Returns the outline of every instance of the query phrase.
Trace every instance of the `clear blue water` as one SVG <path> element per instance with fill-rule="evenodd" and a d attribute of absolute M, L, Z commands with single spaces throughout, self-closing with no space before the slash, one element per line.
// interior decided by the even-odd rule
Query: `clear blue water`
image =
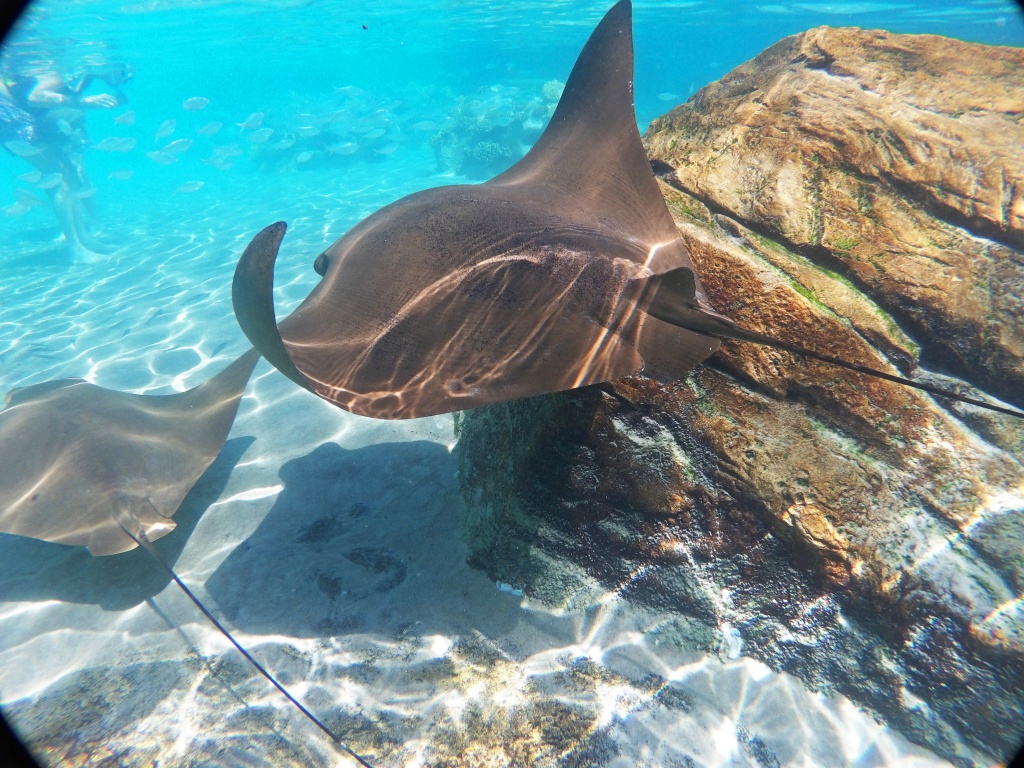
<path fill-rule="evenodd" d="M 406 126 L 426 121 L 442 123 L 459 97 L 471 97 L 494 85 L 536 92 L 545 81 L 565 79 L 585 38 L 604 12 L 604 4 L 582 3 L 316 3 L 75 3 L 34 4 L 13 39 L 41 41 L 43 49 L 71 70 L 94 51 L 134 65 L 137 75 L 125 90 L 138 121 L 131 128 L 112 123 L 119 110 L 89 112 L 90 138 L 131 137 L 140 141 L 132 154 L 89 152 L 88 165 L 104 223 L 179 207 L 186 211 L 227 195 L 257 166 L 241 158 L 227 174 L 200 163 L 212 146 L 238 140 L 236 124 L 255 111 L 264 111 L 267 125 L 286 133 L 308 113 L 316 116 L 353 105 L 337 88 L 349 86 L 362 89 L 354 111 L 365 117 L 383 107 L 394 125 Z M 1024 40 L 1024 24 L 1012 2 L 941 2 L 757 3 L 730 4 L 710 2 L 636 3 L 636 111 L 640 127 L 782 37 L 820 24 L 877 27 L 899 32 L 944 34 L 984 43 L 1018 45 Z M 351 165 L 337 164 L 334 184 L 365 187 L 340 171 L 364 175 L 398 173 L 421 178 L 435 171 L 431 153 L 423 148 L 427 132 L 405 130 L 408 137 L 391 156 L 369 155 L 373 168 L 366 169 L 361 152 Z M 172 166 L 158 166 L 142 154 L 157 147 L 152 135 L 167 118 L 178 121 L 172 139 L 193 137 L 197 143 Z M 264 208 L 272 219 L 283 215 L 282 201 L 298 198 L 274 173 L 272 189 L 263 186 L 269 175 L 252 175 L 250 208 Z M 0 153 L 0 205 L 14 204 L 14 178 L 27 169 L 24 161 Z M 16 243 L 24 230 L 47 227 L 50 213 L 43 207 L 20 220 L 4 222 L 5 242 Z M 198 200 L 173 195 L 178 186 L 193 181 L 204 181 Z M 182 110 L 182 101 L 195 95 L 211 99 L 208 107 L 196 113 Z M 213 138 L 195 136 L 198 128 L 215 120 L 227 126 Z M 288 163 L 274 170 L 316 172 L 317 157 L 302 167 Z M 120 170 L 135 171 L 128 183 L 107 177 Z M 334 216 L 342 230 L 351 222 L 343 208 Z M 292 160 L 303 151 L 304 141 L 291 149 Z M 423 185 L 410 181 L 403 192 Z"/>
<path fill-rule="evenodd" d="M 440 166 L 430 140 L 462 108 L 501 120 L 544 100 L 544 83 L 565 80 L 582 45 L 607 8 L 605 3 L 573 2 L 111 2 L 36 2 L 4 45 L 15 62 L 31 50 L 70 72 L 97 55 L 135 67 L 125 106 L 87 112 L 88 134 L 94 145 L 112 137 L 137 141 L 128 153 L 87 148 L 84 162 L 95 189 L 95 227 L 110 254 L 92 263 L 71 263 L 44 193 L 19 177 L 33 170 L 21 157 L 0 154 L 0 390 L 72 375 L 107 387 L 142 393 L 181 391 L 206 379 L 247 347 L 230 311 L 230 280 L 238 254 L 255 231 L 278 219 L 290 223 L 276 278 L 280 316 L 314 286 L 313 258 L 361 218 L 397 198 L 426 187 L 486 178 L 477 169 Z M 399 733 L 411 746 L 390 764 L 425 764 L 432 719 L 481 692 L 447 698 L 402 686 L 402 661 L 442 657 L 455 637 L 478 632 L 516 644 L 531 664 L 496 680 L 480 674 L 481 687 L 525 697 L 519 675 L 548 673 L 565 649 L 625 649 L 653 625 L 623 609 L 586 617 L 523 618 L 520 602 L 466 567 L 451 514 L 451 421 L 442 417 L 406 424 L 374 424 L 313 401 L 262 365 L 244 401 L 232 438 L 256 437 L 253 446 L 233 443 L 238 462 L 225 478 L 215 502 L 179 550 L 178 567 L 197 585 L 212 579 L 204 595 L 231 616 L 250 645 L 262 648 L 284 669 L 292 657 L 333 669 L 372 656 L 389 674 L 354 693 L 303 683 L 310 671 L 299 664 L 289 677 L 316 700 L 420 717 L 425 724 Z M 335 764 L 340 759 L 243 671 L 239 697 L 277 712 L 278 722 L 223 726 L 225 700 L 166 671 L 169 666 L 203 678 L 193 651 L 230 656 L 172 589 L 153 597 L 158 613 L 120 577 L 117 564 L 94 565 L 86 556 L 4 535 L 0 547 L 10 569 L 0 601 L 0 706 L 60 700 L 41 713 L 66 707 L 68 680 L 85 687 L 89 670 L 118 670 L 125 688 L 160 692 L 128 695 L 131 707 L 78 728 L 84 744 L 109 740 L 110 750 L 184 766 L 193 752 L 238 765 L 240 751 L 264 752 L 269 763 Z M 375 619 L 392 634 L 378 633 L 316 632 L 316 606 L 308 617 L 282 584 L 316 577 L 275 559 L 275 577 L 255 589 L 217 587 L 227 557 L 266 518 L 281 488 L 282 466 L 331 441 L 351 452 L 385 444 L 410 447 L 384 478 L 373 475 L 388 459 L 371 455 L 345 478 L 348 505 L 372 497 L 381 508 L 415 510 L 420 522 L 361 533 L 384 541 L 398 531 L 423 545 L 422 559 L 410 554 L 419 585 Z M 1002 0 L 803 3 L 696 1 L 635 3 L 636 111 L 641 131 L 656 117 L 784 36 L 825 23 L 944 35 L 990 44 L 1024 46 L 1024 20 L 1014 4 Z M 815 724 L 801 741 L 787 741 L 785 725 L 763 725 L 792 764 L 814 764 L 831 749 L 852 764 L 940 764 L 845 701 L 827 703 L 762 667 L 689 658 L 677 664 L 699 664 L 707 710 L 689 715 L 685 726 L 646 723 L 637 745 L 659 730 L 684 754 L 694 754 L 686 728 L 716 738 L 716 718 L 736 707 L 725 678 L 760 695 L 762 704 L 748 703 L 748 721 L 768 722 L 774 707 Z M 455 613 L 408 648 L 399 628 L 432 621 L 440 604 Z M 727 745 L 705 752 L 705 764 L 755 764 L 754 758 Z M 37 714 L 20 721 L 37 748 L 60 729 Z M 182 138 L 193 143 L 165 165 L 146 155 Z M 237 125 L 259 111 L 270 134 L 262 143 Z M 631 709 L 611 694 L 610 712 L 629 721 Z M 75 762 L 65 744 L 46 759 Z M 210 102 L 194 112 L 182 104 L 195 96 Z M 175 120 L 173 133 L 155 137 L 167 120 Z M 655 750 L 650 764 L 674 764 Z M 209 136 L 200 130 L 216 121 L 224 125 Z"/>

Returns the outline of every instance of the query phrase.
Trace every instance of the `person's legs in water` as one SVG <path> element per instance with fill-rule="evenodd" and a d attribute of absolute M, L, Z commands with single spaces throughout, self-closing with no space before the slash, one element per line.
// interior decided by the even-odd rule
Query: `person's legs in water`
<path fill-rule="evenodd" d="M 95 205 L 94 188 L 85 172 L 81 146 L 68 143 L 63 154 L 67 161 L 63 165 L 63 176 L 69 191 L 70 203 L 79 240 L 87 249 L 101 253 L 110 252 L 97 238 L 95 228 L 97 219 Z"/>
<path fill-rule="evenodd" d="M 102 254 L 83 242 L 82 232 L 86 229 L 80 200 L 74 195 L 67 181 L 70 174 L 76 173 L 68 158 L 40 135 L 39 126 L 32 114 L 19 106 L 12 98 L 6 83 L 0 82 L 0 138 L 4 141 L 20 141 L 40 150 L 37 154 L 21 155 L 44 175 L 60 173 L 62 178 L 58 184 L 46 191 L 64 237 L 67 249 L 74 262 L 92 262 L 102 258 Z"/>
<path fill-rule="evenodd" d="M 65 238 L 66 247 L 74 262 L 79 263 L 92 263 L 101 258 L 100 254 L 85 247 L 82 243 L 80 236 L 79 216 L 76 210 L 75 201 L 67 184 L 62 179 L 61 183 L 47 191 L 53 209 Z"/>
<path fill-rule="evenodd" d="M 38 132 L 41 146 L 45 148 L 38 158 L 62 174 L 62 182 L 48 191 L 50 199 L 67 241 L 69 250 L 76 261 L 95 261 L 110 250 L 99 243 L 93 233 L 91 223 L 95 219 L 94 201 L 92 197 L 93 188 L 85 172 L 84 163 L 84 118 L 78 126 L 68 122 L 73 131 L 68 136 L 59 128 L 55 120 L 49 116 L 41 122 Z M 59 119 L 64 119 L 59 112 L 55 111 Z"/>
<path fill-rule="evenodd" d="M 64 238 L 67 251 L 75 263 L 91 263 L 101 260 L 104 256 L 104 249 L 97 247 L 87 229 L 80 199 L 74 193 L 74 189 L 67 181 L 69 175 L 63 158 L 49 146 L 40 154 L 27 158 L 43 175 L 60 172 L 62 177 L 60 182 L 46 191 Z"/>

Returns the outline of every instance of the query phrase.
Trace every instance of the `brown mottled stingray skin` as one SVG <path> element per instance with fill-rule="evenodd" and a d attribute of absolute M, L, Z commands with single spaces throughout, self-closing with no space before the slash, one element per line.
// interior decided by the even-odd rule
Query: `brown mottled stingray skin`
<path fill-rule="evenodd" d="M 0 531 L 66 544 L 87 546 L 92 555 L 117 554 L 138 546 L 122 527 L 134 530 L 140 525 L 149 539 L 157 539 L 174 529 L 173 516 L 187 493 L 220 452 L 229 432 L 246 384 L 260 355 L 252 349 L 207 382 L 184 393 L 162 396 L 133 395 L 105 389 L 75 378 L 53 381 L 12 391 L 0 416 L 0 445 L 4 451 L 0 467 Z"/>
<path fill-rule="evenodd" d="M 713 337 L 665 323 L 645 312 L 670 276 L 672 299 L 700 313 L 709 307 L 655 180 L 636 128 L 632 91 L 633 57 L 630 2 L 623 0 L 611 9 L 593 33 L 575 65 L 550 124 L 531 151 L 511 169 L 483 184 L 442 187 L 415 193 L 384 208 L 360 222 L 316 260 L 323 279 L 299 307 L 276 326 L 272 302 L 273 266 L 286 225 L 278 222 L 259 233 L 240 260 L 233 287 L 234 308 L 244 332 L 265 357 L 293 380 L 348 411 L 377 418 L 408 418 L 437 414 L 602 382 L 641 371 L 661 379 L 677 379 L 711 355 L 721 343 Z"/>

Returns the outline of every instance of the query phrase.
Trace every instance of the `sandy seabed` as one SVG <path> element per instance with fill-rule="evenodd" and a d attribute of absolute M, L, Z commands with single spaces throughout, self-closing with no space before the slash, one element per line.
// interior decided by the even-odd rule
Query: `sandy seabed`
<path fill-rule="evenodd" d="M 888 729 L 846 699 L 823 696 L 747 657 L 726 635 L 717 655 L 688 647 L 677 616 L 657 614 L 593 586 L 584 604 L 552 608 L 517 595 L 467 566 L 449 416 L 391 423 L 353 416 L 316 399 L 261 362 L 256 370 L 223 453 L 190 494 L 175 517 L 177 528 L 157 545 L 183 579 L 272 673 L 354 749 L 378 766 L 614 766 L 937 765 L 945 762 Z M 0 705 L 37 754 L 50 765 L 347 765 L 354 764 L 247 664 L 143 551 L 96 559 L 83 550 L 0 534 Z M 107 227 L 126 243 L 103 263 L 71 266 L 16 237 L 0 256 L 8 265 L 0 291 L 0 388 L 71 376 L 128 392 L 161 394 L 196 386 L 248 348 L 230 310 L 233 264 L 251 235 L 276 218 L 290 222 L 276 276 L 280 317 L 315 285 L 312 259 L 352 223 L 403 193 L 453 179 L 413 179 L 376 168 L 342 190 L 309 173 L 283 200 L 278 180 L 257 175 L 234 193 L 174 199 L 140 223 L 107 210 Z M 252 199 L 274 200 L 274 211 L 253 210 Z"/>

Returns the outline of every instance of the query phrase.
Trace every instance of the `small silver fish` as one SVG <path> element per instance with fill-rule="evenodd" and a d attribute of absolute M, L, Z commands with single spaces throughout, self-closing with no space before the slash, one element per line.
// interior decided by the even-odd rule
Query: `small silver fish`
<path fill-rule="evenodd" d="M 260 129 L 253 131 L 249 136 L 250 141 L 255 144 L 260 144 L 266 142 L 274 132 L 274 130 L 270 128 L 260 128 Z"/>
<path fill-rule="evenodd" d="M 183 108 L 188 111 L 199 111 L 205 108 L 211 101 L 207 98 L 203 97 L 192 97 L 183 101 Z"/>
<path fill-rule="evenodd" d="M 661 101 L 668 102 L 677 101 L 681 98 L 679 95 L 672 93 L 665 92 L 658 94 L 657 98 Z"/>
<path fill-rule="evenodd" d="M 25 158 L 40 155 L 43 150 L 21 139 L 15 139 L 4 142 L 4 146 L 15 155 Z"/>
<path fill-rule="evenodd" d="M 219 170 L 229 170 L 234 164 L 220 156 L 214 156 L 212 157 L 203 159 L 202 162 Z"/>
<path fill-rule="evenodd" d="M 157 130 L 155 136 L 156 139 L 168 138 L 175 130 L 176 126 L 176 121 L 173 119 L 168 119 L 162 122 Z"/>
<path fill-rule="evenodd" d="M 119 152 L 123 153 L 131 151 L 136 146 L 137 142 L 136 138 L 126 137 L 108 137 L 93 145 L 93 149 L 104 151 Z"/>
<path fill-rule="evenodd" d="M 136 120 L 136 112 L 133 110 L 129 110 L 114 118 L 115 123 L 126 126 L 131 126 L 135 124 Z"/>
<path fill-rule="evenodd" d="M 380 138 L 384 136 L 386 132 L 384 128 L 376 128 L 365 133 L 364 136 L 367 140 L 374 140 Z"/>
<path fill-rule="evenodd" d="M 296 142 L 296 137 L 287 137 L 272 144 L 268 144 L 269 147 L 276 150 L 286 150 L 292 147 Z"/>
<path fill-rule="evenodd" d="M 75 130 L 67 120 L 61 119 L 56 119 L 56 125 L 58 129 L 63 135 L 68 136 L 72 136 L 75 132 Z"/>
<path fill-rule="evenodd" d="M 37 182 L 35 186 L 40 189 L 45 190 L 51 189 L 60 184 L 63 179 L 62 173 L 58 172 L 54 172 L 45 175 Z"/>
<path fill-rule="evenodd" d="M 20 201 L 18 201 L 3 209 L 4 213 L 9 216 L 15 216 L 24 214 L 29 210 L 31 206 L 26 205 Z"/>
<path fill-rule="evenodd" d="M 134 171 L 130 169 L 120 169 L 112 171 L 107 178 L 118 180 L 128 180 L 134 175 Z"/>
<path fill-rule="evenodd" d="M 295 133 L 302 137 L 313 137 L 319 135 L 321 132 L 320 128 L 313 126 L 301 126 L 296 128 L 295 129 Z"/>
<path fill-rule="evenodd" d="M 189 138 L 183 138 L 174 141 L 163 147 L 161 151 L 170 154 L 178 155 L 188 150 L 193 143 L 193 140 Z"/>
<path fill-rule="evenodd" d="M 344 142 L 328 146 L 327 150 L 329 154 L 351 155 L 358 150 L 359 145 L 352 142 Z"/>
<path fill-rule="evenodd" d="M 84 111 L 73 107 L 58 107 L 48 111 L 48 116 L 56 120 L 64 120 L 71 124 L 78 122 L 84 118 Z"/>
<path fill-rule="evenodd" d="M 36 183 L 41 179 L 42 175 L 41 171 L 37 170 L 32 171 L 18 175 L 16 178 L 20 180 L 25 181 L 29 183 Z"/>
<path fill-rule="evenodd" d="M 201 127 L 197 132 L 198 134 L 206 136 L 211 136 L 219 132 L 223 125 L 221 122 L 213 121 Z"/>
<path fill-rule="evenodd" d="M 348 110 L 340 109 L 325 114 L 318 120 L 322 123 L 333 123 L 348 119 L 349 115 Z"/>
<path fill-rule="evenodd" d="M 96 192 L 96 187 L 89 187 L 84 189 L 73 192 L 73 196 L 79 199 L 85 199 L 93 196 Z"/>
<path fill-rule="evenodd" d="M 190 193 L 200 190 L 204 185 L 204 181 L 189 181 L 177 187 L 177 191 L 183 193 Z"/>
<path fill-rule="evenodd" d="M 302 151 L 296 158 L 297 163 L 305 163 L 309 161 L 313 157 L 313 153 L 310 151 Z"/>
<path fill-rule="evenodd" d="M 423 120 L 409 126 L 414 130 L 419 131 L 432 131 L 437 130 L 438 124 L 429 120 Z"/>
<path fill-rule="evenodd" d="M 15 195 L 18 202 L 25 206 L 32 207 L 41 206 L 45 204 L 43 202 L 31 192 L 22 188 L 15 188 Z"/>
<path fill-rule="evenodd" d="M 174 155 L 172 155 L 159 151 L 151 151 L 146 153 L 147 157 L 148 157 L 155 162 L 162 165 L 169 165 L 177 162 L 178 158 Z"/>
<path fill-rule="evenodd" d="M 262 124 L 264 116 L 264 112 L 254 112 L 243 122 L 238 124 L 241 130 L 257 130 Z"/>
<path fill-rule="evenodd" d="M 388 155 L 392 154 L 399 148 L 399 144 L 394 142 L 379 148 L 375 149 L 374 151 L 379 154 L 384 155 Z"/>

